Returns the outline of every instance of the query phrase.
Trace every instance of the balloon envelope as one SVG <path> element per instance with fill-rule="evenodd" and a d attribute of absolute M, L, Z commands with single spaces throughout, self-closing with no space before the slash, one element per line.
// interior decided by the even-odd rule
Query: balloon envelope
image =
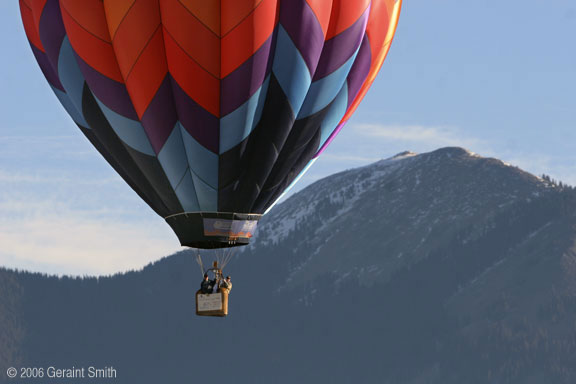
<path fill-rule="evenodd" d="M 393 37 L 401 6 L 401 0 L 20 0 L 21 14 L 30 45 L 44 75 L 62 104 L 89 140 L 124 179 L 155 212 L 165 218 L 175 231 L 183 245 L 207 248 L 246 244 L 254 231 L 257 220 L 323 151 L 354 111 L 381 67 Z"/>

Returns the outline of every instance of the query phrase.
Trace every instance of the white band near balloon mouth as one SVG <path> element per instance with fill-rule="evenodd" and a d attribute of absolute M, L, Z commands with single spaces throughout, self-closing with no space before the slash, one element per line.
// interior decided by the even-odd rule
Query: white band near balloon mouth
<path fill-rule="evenodd" d="M 193 212 L 186 212 L 178 213 L 170 215 L 164 217 L 165 220 L 178 216 L 199 215 L 208 217 L 221 216 L 246 216 L 251 217 L 246 220 L 259 220 L 264 214 L 246 213 L 227 212 L 205 211 L 195 211 Z"/>

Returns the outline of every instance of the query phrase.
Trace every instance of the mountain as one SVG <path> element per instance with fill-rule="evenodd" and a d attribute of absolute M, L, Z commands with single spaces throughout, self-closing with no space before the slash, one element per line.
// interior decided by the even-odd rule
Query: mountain
<path fill-rule="evenodd" d="M 511 205 L 520 201 L 528 201 L 546 193 L 552 188 L 551 184 L 495 159 L 482 158 L 461 148 L 444 148 L 430 153 L 419 155 L 407 152 L 362 168 L 346 171 L 317 182 L 279 207 L 264 219 L 259 229 L 256 246 L 275 244 L 281 249 L 292 249 L 295 253 L 307 256 L 292 271 L 291 284 L 306 281 L 328 266 L 340 276 L 353 271 L 365 282 L 385 281 L 396 272 L 425 258 L 430 252 L 448 241 L 464 228 L 472 230 L 467 240 L 472 240 L 481 234 L 485 223 Z M 286 239 L 290 233 L 305 241 Z"/>
<path fill-rule="evenodd" d="M 261 222 L 253 244 L 237 251 L 226 272 L 233 274 L 234 286 L 230 304 L 231 315 L 224 319 L 202 318 L 194 316 L 194 293 L 201 279 L 193 251 L 185 251 L 153 263 L 140 271 L 99 278 L 63 278 L 3 270 L 0 274 L 0 343 L 6 352 L 0 354 L 0 373 L 8 366 L 116 367 L 120 383 L 173 383 L 220 380 L 236 383 L 445 383 L 576 383 L 576 190 L 548 179 L 536 177 L 496 159 L 484 158 L 461 148 L 443 148 L 423 155 L 406 152 L 361 168 L 349 170 L 318 181 L 275 207 Z"/>

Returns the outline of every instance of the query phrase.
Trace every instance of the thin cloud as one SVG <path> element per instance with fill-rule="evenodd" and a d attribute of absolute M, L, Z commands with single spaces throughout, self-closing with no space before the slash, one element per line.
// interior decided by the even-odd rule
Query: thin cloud
<path fill-rule="evenodd" d="M 144 221 L 118 221 L 111 217 L 95 217 L 59 208 L 58 212 L 51 210 L 36 211 L 33 217 L 10 219 L 4 217 L 0 222 L 0 261 L 4 266 L 59 274 L 89 275 L 101 275 L 141 268 L 148 263 L 170 254 L 178 250 L 176 238 L 159 218 L 158 222 Z"/>
<path fill-rule="evenodd" d="M 375 162 L 381 159 L 377 157 L 360 156 L 348 155 L 345 154 L 343 155 L 339 155 L 327 153 L 322 155 L 321 159 L 331 160 L 344 163 L 351 164 L 359 163 L 360 164 Z"/>
<path fill-rule="evenodd" d="M 157 217 L 119 178 L 86 179 L 73 177 L 69 172 L 57 177 L 47 177 L 41 173 L 11 172 L 0 170 L 0 183 L 4 186 L 0 191 L 0 266 L 59 274 L 88 275 L 101 275 L 141 268 L 148 263 L 170 254 L 179 249 L 176 237 L 162 219 Z"/>
<path fill-rule="evenodd" d="M 48 156 L 54 158 L 90 158 L 98 156 L 97 151 L 92 148 L 88 141 L 80 136 L 65 135 L 67 136 L 53 136 L 11 135 L 13 136 L 0 136 L 0 158 L 24 157 L 29 158 L 36 158 L 41 155 L 45 157 Z"/>
<path fill-rule="evenodd" d="M 351 127 L 357 134 L 375 139 L 400 142 L 425 144 L 428 148 L 436 148 L 448 146 L 476 147 L 482 144 L 480 140 L 463 135 L 456 129 L 445 127 L 435 127 L 416 125 L 392 125 L 370 124 L 356 124 Z"/>
<path fill-rule="evenodd" d="M 19 143 L 26 144 L 31 143 L 44 144 L 52 142 L 53 143 L 61 143 L 67 140 L 76 140 L 78 137 L 71 135 L 59 135 L 43 136 L 21 135 L 5 135 L 0 137 L 0 144 L 13 143 Z"/>
<path fill-rule="evenodd" d="M 464 147 L 475 152 L 485 153 L 490 151 L 485 142 L 476 138 L 464 134 L 456 128 L 415 125 L 358 124 L 352 124 L 343 130 L 320 158 L 317 166 L 313 167 L 316 171 L 323 169 L 318 173 L 324 176 L 342 170 L 342 165 L 346 163 L 346 168 L 365 165 L 407 150 L 418 153 L 428 152 L 442 147 L 453 146 Z"/>
<path fill-rule="evenodd" d="M 11 172 L 1 169 L 0 170 L 0 182 L 5 186 L 8 184 L 55 184 L 70 183 L 86 185 L 99 185 L 115 183 L 119 183 L 121 180 L 118 176 L 100 177 L 92 179 L 88 179 L 81 177 L 70 175 L 63 175 L 62 172 L 49 171 L 41 172 Z"/>

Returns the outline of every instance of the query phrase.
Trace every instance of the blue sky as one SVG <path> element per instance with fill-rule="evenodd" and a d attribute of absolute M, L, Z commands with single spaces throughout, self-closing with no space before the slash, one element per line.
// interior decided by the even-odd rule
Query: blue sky
<path fill-rule="evenodd" d="M 388 58 L 377 80 L 353 118 L 325 154 L 302 179 L 296 190 L 334 172 L 367 164 L 405 150 L 424 152 L 445 146 L 462 146 L 483 156 L 496 157 L 538 175 L 543 173 L 576 185 L 576 51 L 573 44 L 576 33 L 576 3 L 572 0 L 524 0 L 463 2 L 455 0 L 405 0 L 396 37 Z M 136 268 L 180 249 L 176 238 L 163 220 L 155 215 L 98 155 L 68 117 L 45 82 L 32 56 L 21 25 L 17 0 L 7 0 L 0 3 L 0 33 L 4 53 L 0 72 L 0 265 L 52 273 L 105 274 Z"/>

